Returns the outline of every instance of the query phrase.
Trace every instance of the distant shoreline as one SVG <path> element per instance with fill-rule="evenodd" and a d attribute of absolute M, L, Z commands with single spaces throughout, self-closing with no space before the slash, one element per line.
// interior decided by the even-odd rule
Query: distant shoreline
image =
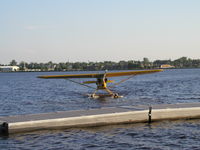
<path fill-rule="evenodd" d="M 4 71 L 1 69 L 5 69 L 6 66 L 9 67 L 11 71 L 17 70 L 15 71 L 32 72 L 41 72 L 68 71 L 90 71 L 111 70 L 139 70 L 160 68 L 163 69 L 174 69 L 172 68 L 179 69 L 187 69 L 191 68 L 192 69 L 196 68 L 200 68 L 200 59 L 192 59 L 185 57 L 181 57 L 181 58 L 171 61 L 173 60 L 156 60 L 152 62 L 147 58 L 143 58 L 143 60 L 141 61 L 137 61 L 133 60 L 113 62 L 114 61 L 94 62 L 69 62 L 55 63 L 51 61 L 50 61 L 46 63 L 33 63 L 35 62 L 28 63 L 23 61 L 19 63 L 17 61 L 13 60 L 8 65 L 0 65 L 0 71 Z M 16 68 L 12 68 L 12 67 L 12 66 Z"/>
<path fill-rule="evenodd" d="M 3 72 L 0 71 L 0 73 L 32 73 L 36 72 L 34 73 L 47 72 L 81 72 L 79 71 L 84 72 L 91 72 L 89 71 L 93 72 L 102 71 L 106 71 L 104 70 L 70 70 L 66 71 L 17 71 Z M 200 69 L 200 68 L 167 68 L 163 70 L 179 70 L 194 69 Z M 148 69 L 130 69 L 133 70 L 150 70 Z M 107 70 L 110 71 L 120 71 L 118 70 Z M 154 69 L 161 69 L 159 68 L 151 68 Z M 120 70 L 123 71 L 127 71 L 125 70 Z"/>

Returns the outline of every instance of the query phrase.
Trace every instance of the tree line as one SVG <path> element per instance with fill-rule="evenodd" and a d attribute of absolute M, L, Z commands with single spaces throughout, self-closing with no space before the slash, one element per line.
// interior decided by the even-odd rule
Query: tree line
<path fill-rule="evenodd" d="M 176 68 L 200 68 L 200 59 L 191 59 L 186 57 L 182 57 L 180 58 L 172 61 L 171 59 L 167 60 L 156 60 L 151 62 L 148 58 L 143 58 L 143 60 L 142 61 L 138 61 L 132 60 L 126 61 L 112 62 L 114 61 L 94 62 L 67 62 L 55 63 L 51 61 L 50 61 L 46 63 L 39 63 L 33 62 L 29 63 L 22 61 L 18 63 L 16 60 L 12 60 L 8 65 L 13 66 L 18 66 L 20 67 L 20 71 L 81 71 L 88 70 L 86 71 L 105 70 L 124 70 L 143 69 L 149 69 L 160 68 L 161 65 L 166 64 L 173 66 Z"/>

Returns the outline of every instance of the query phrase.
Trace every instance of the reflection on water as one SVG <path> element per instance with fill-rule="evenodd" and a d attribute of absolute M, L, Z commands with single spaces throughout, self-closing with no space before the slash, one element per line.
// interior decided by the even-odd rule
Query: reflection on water
<path fill-rule="evenodd" d="M 85 94 L 93 92 L 93 89 L 89 89 L 64 80 L 45 80 L 36 78 L 36 76 L 46 74 L 66 74 L 66 72 L 40 73 L 0 73 L 0 112 L 1 116 L 6 115 L 26 114 L 35 113 L 40 113 L 56 111 L 73 110 L 117 106 L 124 106 L 144 104 L 144 105 L 153 104 L 197 102 L 200 102 L 200 69 L 189 69 L 177 70 L 167 70 L 161 73 L 137 76 L 122 84 L 118 87 L 112 89 L 124 96 L 124 98 L 116 99 L 109 98 L 101 99 L 89 99 Z M 199 134 L 200 130 L 200 120 L 188 120 L 186 121 L 164 122 L 154 123 L 150 126 L 146 124 L 130 124 L 90 128 L 72 129 L 48 131 L 43 131 L 20 134 L 11 135 L 8 137 L 0 137 L 0 148 L 3 149 L 151 149 L 198 149 L 200 142 L 200 138 Z M 123 78 L 112 78 L 119 80 Z"/>

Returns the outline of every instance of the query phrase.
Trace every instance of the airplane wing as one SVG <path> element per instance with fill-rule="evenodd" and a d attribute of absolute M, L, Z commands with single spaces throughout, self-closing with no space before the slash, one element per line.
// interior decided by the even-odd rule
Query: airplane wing
<path fill-rule="evenodd" d="M 154 70 L 146 70 L 136 71 L 122 72 L 116 72 L 106 73 L 106 77 L 112 77 L 123 76 L 138 75 L 146 74 L 160 72 L 164 70 L 161 69 L 158 69 Z"/>
<path fill-rule="evenodd" d="M 42 76 L 38 76 L 38 78 L 50 79 L 50 78 L 54 79 L 52 78 L 56 79 L 60 79 L 71 78 L 96 78 L 101 74 L 70 74 L 66 75 L 50 75 Z"/>
<path fill-rule="evenodd" d="M 94 78 L 103 77 L 104 75 L 104 73 L 99 73 L 101 74 L 76 74 L 60 75 L 50 75 L 42 76 L 38 76 L 38 78 L 51 79 L 49 78 L 54 79 L 58 79 L 73 78 Z M 106 73 L 105 76 L 108 77 L 114 77 L 123 76 L 138 75 L 153 73 L 159 72 L 164 70 L 160 69 L 156 69 L 158 70 L 147 70 L 137 71 L 121 72 L 114 72 Z"/>

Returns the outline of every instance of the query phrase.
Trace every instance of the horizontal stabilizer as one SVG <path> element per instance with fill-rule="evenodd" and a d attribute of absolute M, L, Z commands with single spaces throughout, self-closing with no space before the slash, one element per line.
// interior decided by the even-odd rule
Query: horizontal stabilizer
<path fill-rule="evenodd" d="M 92 84 L 98 82 L 96 81 L 87 81 L 83 82 L 83 84 Z M 107 80 L 106 83 L 113 83 L 115 81 L 113 80 Z"/>
<path fill-rule="evenodd" d="M 116 81 L 112 80 L 108 80 L 107 83 L 114 83 Z"/>
<path fill-rule="evenodd" d="M 83 82 L 83 84 L 90 84 L 98 82 L 96 81 L 87 81 Z"/>

